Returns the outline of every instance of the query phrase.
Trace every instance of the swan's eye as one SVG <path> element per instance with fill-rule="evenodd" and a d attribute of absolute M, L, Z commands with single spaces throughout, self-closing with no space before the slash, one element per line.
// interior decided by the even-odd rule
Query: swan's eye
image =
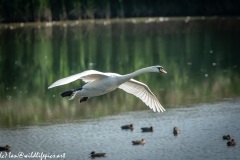
<path fill-rule="evenodd" d="M 159 68 L 159 71 L 162 73 L 167 73 L 163 68 Z"/>

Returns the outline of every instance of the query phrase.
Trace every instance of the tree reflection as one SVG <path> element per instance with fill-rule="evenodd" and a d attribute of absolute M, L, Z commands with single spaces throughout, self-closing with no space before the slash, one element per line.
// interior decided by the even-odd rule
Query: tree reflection
<path fill-rule="evenodd" d="M 18 28 L 14 30 L 0 29 L 0 96 L 1 126 L 8 126 L 38 124 L 42 122 L 81 119 L 116 114 L 120 112 L 148 109 L 142 101 L 133 96 L 119 90 L 103 96 L 91 98 L 85 103 L 79 104 L 78 100 L 69 101 L 61 98 L 59 94 L 64 90 L 79 87 L 84 83 L 79 81 L 49 90 L 46 88 L 55 81 L 61 78 L 90 69 L 106 72 L 114 72 L 125 74 L 141 68 L 158 64 L 163 66 L 169 74 L 162 75 L 147 73 L 135 78 L 147 84 L 166 109 L 186 104 L 218 100 L 222 98 L 239 96 L 240 91 L 239 82 L 239 58 L 240 48 L 238 44 L 240 35 L 239 22 L 231 18 L 225 20 L 224 23 L 220 20 L 191 21 L 186 24 L 184 21 L 176 21 L 145 23 L 141 21 L 136 24 L 131 22 L 113 23 L 107 25 L 99 23 L 82 24 L 78 26 L 63 26 Z"/>

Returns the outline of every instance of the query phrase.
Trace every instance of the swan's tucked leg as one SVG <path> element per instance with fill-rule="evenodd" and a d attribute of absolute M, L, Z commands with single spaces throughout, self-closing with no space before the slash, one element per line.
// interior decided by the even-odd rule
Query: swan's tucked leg
<path fill-rule="evenodd" d="M 61 94 L 62 98 L 63 97 L 71 96 L 73 93 L 74 92 L 82 89 L 82 87 L 75 89 L 66 91 L 62 93 Z"/>
<path fill-rule="evenodd" d="M 88 97 L 84 97 L 80 99 L 80 103 L 85 101 L 89 98 Z"/>

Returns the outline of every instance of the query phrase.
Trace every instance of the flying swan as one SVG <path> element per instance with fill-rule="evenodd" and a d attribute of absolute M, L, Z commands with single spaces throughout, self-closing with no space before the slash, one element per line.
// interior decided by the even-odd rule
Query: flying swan
<path fill-rule="evenodd" d="M 124 75 L 113 73 L 105 73 L 93 70 L 88 70 L 68 77 L 58 80 L 48 87 L 48 89 L 58 86 L 63 85 L 70 83 L 79 79 L 83 80 L 86 84 L 79 88 L 71 90 L 66 91 L 60 94 L 64 97 L 70 96 L 70 100 L 76 97 L 83 97 L 80 99 L 80 103 L 87 100 L 88 98 L 105 94 L 119 88 L 139 98 L 148 106 L 155 111 L 161 112 L 166 111 L 159 102 L 155 95 L 151 91 L 147 85 L 143 83 L 133 79 L 132 78 L 139 75 L 143 73 L 150 72 L 167 73 L 162 66 L 150 66 L 152 67 L 143 68 L 132 73 Z"/>

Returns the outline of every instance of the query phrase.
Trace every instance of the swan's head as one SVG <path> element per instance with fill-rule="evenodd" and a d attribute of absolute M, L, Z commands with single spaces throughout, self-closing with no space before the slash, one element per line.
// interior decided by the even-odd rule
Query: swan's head
<path fill-rule="evenodd" d="M 167 73 L 163 68 L 162 66 L 156 66 L 158 70 L 158 72 L 163 73 Z"/>

